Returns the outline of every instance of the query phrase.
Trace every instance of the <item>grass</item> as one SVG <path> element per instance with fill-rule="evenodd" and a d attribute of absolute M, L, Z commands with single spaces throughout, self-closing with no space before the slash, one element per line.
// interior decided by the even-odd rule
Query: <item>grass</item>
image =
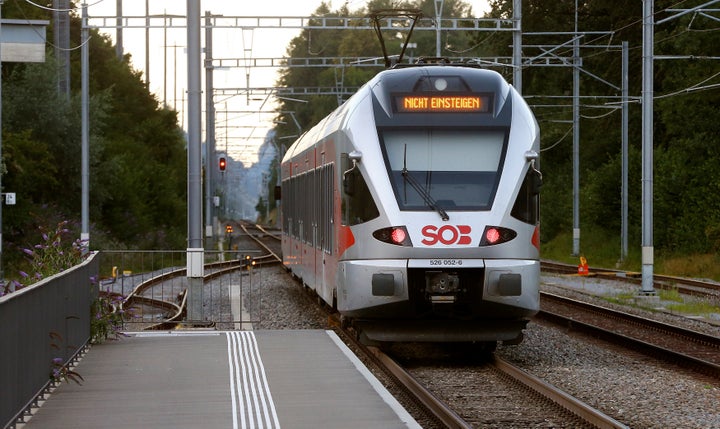
<path fill-rule="evenodd" d="M 603 231 L 583 230 L 580 239 L 580 254 L 585 257 L 591 267 L 619 269 L 629 271 L 640 272 L 642 268 L 641 251 L 641 244 L 629 244 L 627 257 L 621 261 L 620 256 L 621 247 L 619 233 L 614 236 Z M 720 256 L 714 253 L 685 255 L 666 252 L 660 252 L 656 249 L 654 257 L 654 273 L 682 277 L 709 279 L 720 281 Z M 574 264 L 579 263 L 579 256 L 572 256 L 573 242 L 572 233 L 563 233 L 550 241 L 541 243 L 541 258 Z"/>
<path fill-rule="evenodd" d="M 597 231 L 583 231 L 580 239 L 581 255 L 585 257 L 592 268 L 612 268 L 635 272 L 640 272 L 642 266 L 640 245 L 629 246 L 627 259 L 620 261 L 620 237 Z M 720 257 L 715 254 L 698 254 L 684 255 L 655 252 L 654 273 L 682 277 L 709 279 L 720 281 Z M 717 303 L 685 297 L 676 289 L 658 290 L 658 295 L 666 310 L 675 313 L 691 315 L 704 315 L 720 313 Z M 541 258 L 574 264 L 579 263 L 579 256 L 572 256 L 573 239 L 572 233 L 560 235 L 551 241 L 541 244 Z M 607 301 L 628 305 L 634 305 L 636 296 L 634 292 L 604 297 Z"/>
<path fill-rule="evenodd" d="M 720 313 L 720 308 L 717 307 L 706 301 L 698 300 L 694 301 L 683 302 L 679 303 L 666 305 L 666 309 L 674 313 L 698 315 L 707 315 L 715 313 L 716 314 Z"/>
<path fill-rule="evenodd" d="M 681 303 L 683 302 L 683 298 L 676 287 L 668 290 L 659 290 L 658 293 L 660 299 L 664 301 L 669 301 Z"/>

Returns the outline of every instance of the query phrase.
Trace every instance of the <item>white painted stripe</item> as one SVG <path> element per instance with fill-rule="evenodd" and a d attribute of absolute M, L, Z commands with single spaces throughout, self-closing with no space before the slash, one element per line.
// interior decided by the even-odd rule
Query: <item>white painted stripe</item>
<path fill-rule="evenodd" d="M 237 374 L 237 378 L 238 386 L 242 386 L 242 392 L 240 392 L 241 404 L 241 414 L 242 428 L 247 428 L 254 429 L 254 416 L 252 412 L 250 392 L 249 388 L 246 382 L 247 376 L 247 361 L 244 353 L 241 339 L 237 332 L 232 333 L 235 343 L 235 351 L 238 356 L 241 370 Z"/>
<path fill-rule="evenodd" d="M 250 331 L 232 331 L 226 333 L 228 341 L 228 356 L 230 371 L 230 380 L 233 420 L 233 429 L 262 429 L 266 428 L 279 429 L 280 425 L 270 389 L 254 333 Z"/>
<path fill-rule="evenodd" d="M 255 357 L 254 363 L 256 368 L 255 375 L 257 384 L 262 387 L 263 391 L 260 396 L 263 408 L 263 414 L 265 418 L 265 424 L 269 427 L 279 428 L 280 426 L 270 388 L 257 344 L 256 337 L 252 332 L 245 331 L 248 338 L 248 342 L 252 352 Z"/>
<path fill-rule="evenodd" d="M 235 379 L 234 374 L 237 364 L 234 357 L 231 335 L 226 334 L 228 349 L 229 374 L 230 384 L 231 397 L 232 409 L 232 417 L 233 429 L 238 429 L 237 412 L 237 396 L 235 386 Z"/>
<path fill-rule="evenodd" d="M 121 334 L 133 337 L 143 338 L 146 337 L 184 337 L 207 336 L 218 336 L 222 335 L 222 332 L 214 331 L 134 331 L 125 331 Z"/>
<path fill-rule="evenodd" d="M 241 350 L 243 367 L 243 386 L 245 394 L 244 397 L 248 411 L 247 415 L 248 419 L 248 424 L 250 429 L 255 429 L 255 418 L 259 411 L 253 409 L 253 405 L 256 405 L 257 399 L 255 388 L 251 374 L 253 370 L 251 358 L 247 352 L 247 341 L 245 341 L 242 335 L 237 332 L 233 334 L 239 338 L 241 346 L 238 350 Z"/>
<path fill-rule="evenodd" d="M 257 372 L 257 368 L 255 360 L 256 358 L 252 351 L 249 336 L 243 332 L 241 335 L 243 339 L 243 351 L 247 361 L 248 365 L 247 381 L 249 383 L 251 394 L 251 406 L 254 406 L 254 416 L 258 418 L 258 427 L 262 429 L 262 421 L 260 418 L 261 414 L 260 405 L 260 397 L 259 386 L 256 386 L 256 379 L 255 375 Z"/>
<path fill-rule="evenodd" d="M 347 346 L 343 342 L 334 331 L 326 331 L 332 340 L 353 364 L 360 373 L 364 376 L 374 389 L 398 416 L 402 422 L 404 422 L 408 428 L 417 429 L 423 429 L 410 414 L 405 409 L 387 390 L 367 368 Z"/>

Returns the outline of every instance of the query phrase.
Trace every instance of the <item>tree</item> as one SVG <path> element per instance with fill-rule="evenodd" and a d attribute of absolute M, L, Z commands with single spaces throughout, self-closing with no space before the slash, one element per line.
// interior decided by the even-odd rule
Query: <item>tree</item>
<path fill-rule="evenodd" d="M 334 30 L 303 30 L 300 35 L 293 39 L 287 49 L 288 56 L 292 58 L 303 58 L 316 56 L 329 57 L 382 57 L 382 52 L 380 43 L 373 30 Z M 354 67 L 348 66 L 341 68 L 329 67 L 325 69 L 311 68 L 287 68 L 282 71 L 277 85 L 293 88 L 310 87 L 334 87 L 341 81 L 343 87 L 354 88 L 361 86 L 384 68 Z M 318 122 L 338 106 L 338 99 L 330 96 L 313 96 L 304 104 L 291 101 L 280 100 L 278 110 L 281 124 L 275 128 L 279 137 L 297 135 L 297 129 L 293 121 L 286 112 L 291 111 L 303 130 L 307 130 Z M 323 1 L 312 16 L 333 17 L 337 16 L 366 17 L 371 11 L 387 9 L 420 9 L 425 17 L 435 18 L 434 0 L 401 1 L 389 0 L 372 0 L 363 8 L 356 11 L 349 11 L 345 5 L 339 11 L 331 11 L 329 5 Z M 466 34 L 459 35 L 455 32 L 445 31 L 443 35 L 443 55 L 453 56 L 457 54 L 470 52 L 475 41 Z M 414 58 L 421 56 L 434 57 L 436 49 L 436 37 L 433 31 L 414 31 L 411 42 L 418 43 L 413 53 Z M 389 55 L 398 55 L 401 50 L 401 43 L 406 40 L 410 23 L 406 27 L 393 32 L 384 34 L 385 44 Z M 470 17 L 470 7 L 464 2 L 457 0 L 446 0 L 444 4 L 443 17 Z M 406 53 L 406 60 L 410 53 Z"/>
<path fill-rule="evenodd" d="M 145 248 L 183 248 L 185 240 L 186 155 L 183 134 L 177 123 L 177 113 L 160 107 L 154 95 L 149 93 L 140 73 L 132 69 L 130 55 L 118 61 L 109 38 L 92 29 L 89 43 L 90 59 L 90 191 L 91 247 L 96 248 L 120 247 Z M 4 211 L 4 242 L 8 249 L 27 247 L 38 227 L 67 220 L 70 228 L 78 229 L 80 206 L 80 66 L 79 49 L 71 53 L 72 93 L 69 99 L 57 94 L 55 60 L 49 51 L 45 64 L 5 63 L 3 67 L 3 190 L 18 193 L 17 205 Z M 3 18 L 42 19 L 52 20 L 51 13 L 22 2 L 14 2 L 3 7 Z M 71 40 L 79 40 L 80 19 L 74 14 L 71 18 Z M 10 251 L 2 255 L 11 258 L 19 253 Z"/>
<path fill-rule="evenodd" d="M 716 198 L 718 178 L 713 167 L 719 156 L 713 136 L 718 135 L 718 110 L 720 97 L 713 85 L 719 82 L 715 61 L 701 59 L 713 53 L 719 37 L 716 22 L 690 14 L 663 24 L 655 29 L 655 54 L 696 55 L 696 60 L 655 60 L 654 195 L 655 247 L 662 251 L 712 251 L 717 249 L 720 223 Z M 581 105 L 580 196 L 582 229 L 592 228 L 607 232 L 619 230 L 620 216 L 619 196 L 620 128 L 619 112 L 601 108 L 600 100 Z M 639 97 L 641 89 L 642 6 L 640 2 L 602 1 L 595 0 L 579 3 L 578 26 L 579 31 L 606 31 L 606 36 L 584 36 L 581 40 L 582 68 L 607 81 L 620 83 L 620 56 L 616 48 L 598 49 L 589 48 L 628 41 L 630 48 L 630 96 Z M 543 206 L 553 208 L 542 212 L 543 241 L 550 240 L 556 235 L 571 228 L 570 179 L 572 168 L 571 133 L 567 122 L 570 118 L 569 99 L 560 101 L 533 97 L 529 103 L 547 105 L 555 103 L 557 107 L 536 107 L 535 112 L 541 127 L 541 149 L 544 178 Z M 575 1 L 550 2 L 527 0 L 523 2 L 523 32 L 574 31 Z M 630 107 L 630 239 L 639 242 L 641 221 L 641 144 L 640 109 L 634 102 Z M 523 95 L 562 95 L 571 93 L 570 69 L 524 67 L 523 72 Z M 618 96 L 617 91 L 583 72 L 580 83 L 581 95 Z M 506 51 L 511 42 L 508 35 L 500 35 L 484 45 L 483 51 L 497 55 Z M 491 16 L 508 18 L 512 16 L 512 0 L 492 2 Z M 523 37 L 526 44 L 559 44 L 569 39 L 544 36 Z M 658 19 L 668 15 L 661 12 L 673 3 L 669 1 L 659 1 L 654 4 Z M 570 47 L 555 51 L 560 56 L 571 56 Z M 707 90 L 686 92 L 686 88 L 699 89 L 705 85 Z M 531 48 L 526 48 L 523 55 L 532 56 Z"/>

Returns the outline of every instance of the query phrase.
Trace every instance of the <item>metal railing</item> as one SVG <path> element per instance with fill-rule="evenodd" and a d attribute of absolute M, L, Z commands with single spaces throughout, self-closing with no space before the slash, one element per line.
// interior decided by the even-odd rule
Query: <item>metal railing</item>
<path fill-rule="evenodd" d="M 124 250 L 93 253 L 80 265 L 0 298 L 0 423 L 5 428 L 14 427 L 50 386 L 54 359 L 61 358 L 63 363 L 69 362 L 90 344 L 90 311 L 93 300 L 102 292 L 127 297 L 143 284 L 152 283 L 142 294 L 148 301 L 163 300 L 181 305 L 187 286 L 185 251 L 132 251 Z M 249 267 L 244 263 L 246 255 L 257 256 L 259 252 L 255 250 L 234 250 L 222 252 L 206 251 L 205 256 L 205 284 L 203 290 L 203 320 L 198 322 L 220 329 L 247 329 L 262 318 L 260 308 L 262 297 L 259 286 L 263 279 L 263 270 Z M 134 303 L 124 316 L 123 331 L 142 330 L 162 322 L 173 315 L 151 305 Z"/>
<path fill-rule="evenodd" d="M 140 297 L 124 304 L 124 321 L 123 330 L 134 331 L 165 326 L 162 322 L 175 316 L 174 312 L 183 305 L 188 285 L 186 274 L 186 251 L 103 251 L 101 271 L 101 291 L 127 297 L 133 294 Z M 258 287 L 263 275 L 262 270 L 251 270 L 243 264 L 246 256 L 258 256 L 258 250 L 235 250 L 231 251 L 205 251 L 205 279 L 202 291 L 203 309 L 203 320 L 195 320 L 190 324 L 211 326 L 219 329 L 241 329 L 258 320 L 261 296 Z M 166 301 L 166 305 L 157 305 L 159 301 Z"/>
<path fill-rule="evenodd" d="M 96 281 L 100 259 L 97 253 L 93 253 L 79 265 L 0 298 L 0 423 L 5 427 L 12 427 L 40 394 L 50 386 L 53 360 L 59 358 L 66 364 L 88 345 L 90 337 L 90 307 L 98 292 Z"/>

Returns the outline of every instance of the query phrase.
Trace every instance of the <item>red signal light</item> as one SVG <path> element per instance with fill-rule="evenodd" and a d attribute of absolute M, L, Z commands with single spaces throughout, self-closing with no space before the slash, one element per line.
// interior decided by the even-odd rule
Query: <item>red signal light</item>
<path fill-rule="evenodd" d="M 404 246 L 412 246 L 412 243 L 408 234 L 407 229 L 403 226 L 396 226 L 394 227 L 389 227 L 374 231 L 373 233 L 373 237 L 382 242 L 395 245 Z"/>
<path fill-rule="evenodd" d="M 396 244 L 402 244 L 405 240 L 407 236 L 406 232 L 403 229 L 399 228 L 394 228 L 391 233 L 391 237 L 392 241 Z"/>
<path fill-rule="evenodd" d="M 225 171 L 226 167 L 226 158 L 224 157 L 220 157 L 219 160 L 219 170 L 221 171 Z"/>
<path fill-rule="evenodd" d="M 479 246 L 486 246 L 502 244 L 512 240 L 517 236 L 516 232 L 510 229 L 502 227 L 496 226 L 487 226 L 484 231 Z"/>
<path fill-rule="evenodd" d="M 495 228 L 488 228 L 485 233 L 485 237 L 487 241 L 489 244 L 493 244 L 497 242 L 500 238 L 500 232 Z"/>

